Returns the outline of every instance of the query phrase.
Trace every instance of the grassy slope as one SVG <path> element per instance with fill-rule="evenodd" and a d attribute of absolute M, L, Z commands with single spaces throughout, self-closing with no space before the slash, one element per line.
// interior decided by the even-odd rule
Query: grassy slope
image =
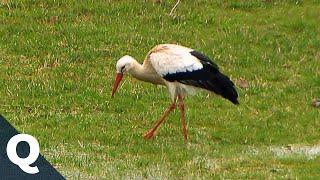
<path fill-rule="evenodd" d="M 319 144 L 320 131 L 319 110 L 310 106 L 311 99 L 320 95 L 320 4 L 316 1 L 295 1 L 268 3 L 260 1 L 239 1 L 213 2 L 202 0 L 179 4 L 175 18 L 167 16 L 174 2 L 170 1 L 160 5 L 151 3 L 123 1 L 68 2 L 56 1 L 39 1 L 26 0 L 11 2 L 9 11 L 6 6 L 0 6 L 0 94 L 1 98 L 0 112 L 21 131 L 35 136 L 40 141 L 42 153 L 67 177 L 105 177 L 109 176 L 164 177 L 172 176 L 179 177 L 213 176 L 226 178 L 291 177 L 320 176 L 319 169 L 320 158 L 293 157 L 281 158 L 276 157 L 269 151 L 270 147 L 292 144 Z M 165 88 L 157 87 L 127 77 L 115 98 L 110 100 L 110 93 L 116 60 L 124 54 L 129 54 L 142 61 L 149 49 L 157 43 L 176 43 L 196 48 L 212 57 L 222 70 L 234 80 L 243 77 L 249 81 L 251 87 L 247 90 L 239 89 L 241 106 L 235 106 L 221 98 L 213 96 L 207 99 L 204 93 L 187 99 L 190 141 L 189 145 L 184 144 L 178 111 L 174 113 L 158 132 L 158 136 L 152 141 L 145 141 L 141 136 L 170 102 Z"/>

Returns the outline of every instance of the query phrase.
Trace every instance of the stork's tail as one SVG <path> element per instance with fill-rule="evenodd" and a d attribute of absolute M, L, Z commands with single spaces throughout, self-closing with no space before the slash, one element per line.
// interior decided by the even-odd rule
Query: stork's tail
<path fill-rule="evenodd" d="M 226 76 L 218 71 L 214 76 L 214 77 L 210 79 L 208 83 L 211 90 L 225 98 L 229 100 L 234 104 L 239 104 L 238 99 L 237 101 L 238 96 L 237 92 L 234 86 L 234 83 Z"/>

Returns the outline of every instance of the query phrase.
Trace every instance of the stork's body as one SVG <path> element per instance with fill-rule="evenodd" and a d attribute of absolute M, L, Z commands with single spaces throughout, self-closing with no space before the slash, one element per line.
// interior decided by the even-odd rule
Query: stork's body
<path fill-rule="evenodd" d="M 144 135 L 145 138 L 152 138 L 156 130 L 173 109 L 174 111 L 177 101 L 181 114 L 181 118 L 183 126 L 185 140 L 187 140 L 187 131 L 185 115 L 185 110 L 183 100 L 186 94 L 196 88 L 201 88 L 215 93 L 229 100 L 234 104 L 238 104 L 237 98 L 238 96 L 233 83 L 229 78 L 220 72 L 218 66 L 211 61 L 208 57 L 192 49 L 183 46 L 172 44 L 161 44 L 154 47 L 147 55 L 142 65 L 138 63 L 135 59 L 127 55 L 118 60 L 116 67 L 117 69 L 117 75 L 112 94 L 113 96 L 122 78 L 123 73 L 127 72 L 137 79 L 155 84 L 164 85 L 168 87 L 172 102 L 168 108 L 165 111 L 161 118 L 156 122 L 155 126 Z"/>

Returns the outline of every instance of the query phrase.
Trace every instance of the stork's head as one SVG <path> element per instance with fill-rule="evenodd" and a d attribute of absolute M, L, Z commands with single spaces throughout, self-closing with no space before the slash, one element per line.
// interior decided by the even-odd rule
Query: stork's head
<path fill-rule="evenodd" d="M 134 60 L 134 58 L 128 55 L 126 55 L 122 57 L 117 61 L 116 65 L 116 69 L 117 73 L 122 73 L 122 74 L 126 72 L 132 68 Z"/>
<path fill-rule="evenodd" d="M 125 55 L 117 61 L 116 66 L 116 76 L 114 84 L 112 90 L 112 98 L 115 93 L 122 79 L 124 73 L 125 73 L 130 70 L 133 66 L 134 60 L 135 62 L 134 58 L 128 55 Z"/>

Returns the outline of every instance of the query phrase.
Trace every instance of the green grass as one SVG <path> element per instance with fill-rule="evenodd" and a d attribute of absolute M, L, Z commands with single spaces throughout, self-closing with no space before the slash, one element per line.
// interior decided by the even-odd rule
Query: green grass
<path fill-rule="evenodd" d="M 218 1 L 200 0 L 180 3 L 173 17 L 167 16 L 175 1 L 166 1 L 160 4 L 141 1 L 105 1 L 17 0 L 10 3 L 10 9 L 5 5 L 0 5 L 0 98 L 0 113 L 4 116 L 20 131 L 35 136 L 40 143 L 42 153 L 62 174 L 71 179 L 84 178 L 170 178 L 224 178 L 228 179 L 245 178 L 257 179 L 262 178 L 320 178 L 319 166 L 320 157 L 309 158 L 302 156 L 276 156 L 269 148 L 290 145 L 319 145 L 320 111 L 310 105 L 312 98 L 320 96 L 320 4 L 318 0 L 294 1 Z M 111 88 L 114 78 L 116 60 L 128 53 L 142 62 L 149 49 L 160 43 L 178 43 L 201 51 L 213 58 L 223 72 L 233 79 L 245 78 L 249 83 L 249 88 L 245 90 L 238 87 L 240 106 L 235 106 L 223 99 L 203 93 L 186 99 L 190 143 L 186 145 L 183 140 L 181 125 L 178 111 L 171 114 L 154 139 L 150 141 L 145 140 L 140 136 L 148 130 L 170 102 L 167 90 L 126 77 L 115 98 L 111 99 Z"/>

